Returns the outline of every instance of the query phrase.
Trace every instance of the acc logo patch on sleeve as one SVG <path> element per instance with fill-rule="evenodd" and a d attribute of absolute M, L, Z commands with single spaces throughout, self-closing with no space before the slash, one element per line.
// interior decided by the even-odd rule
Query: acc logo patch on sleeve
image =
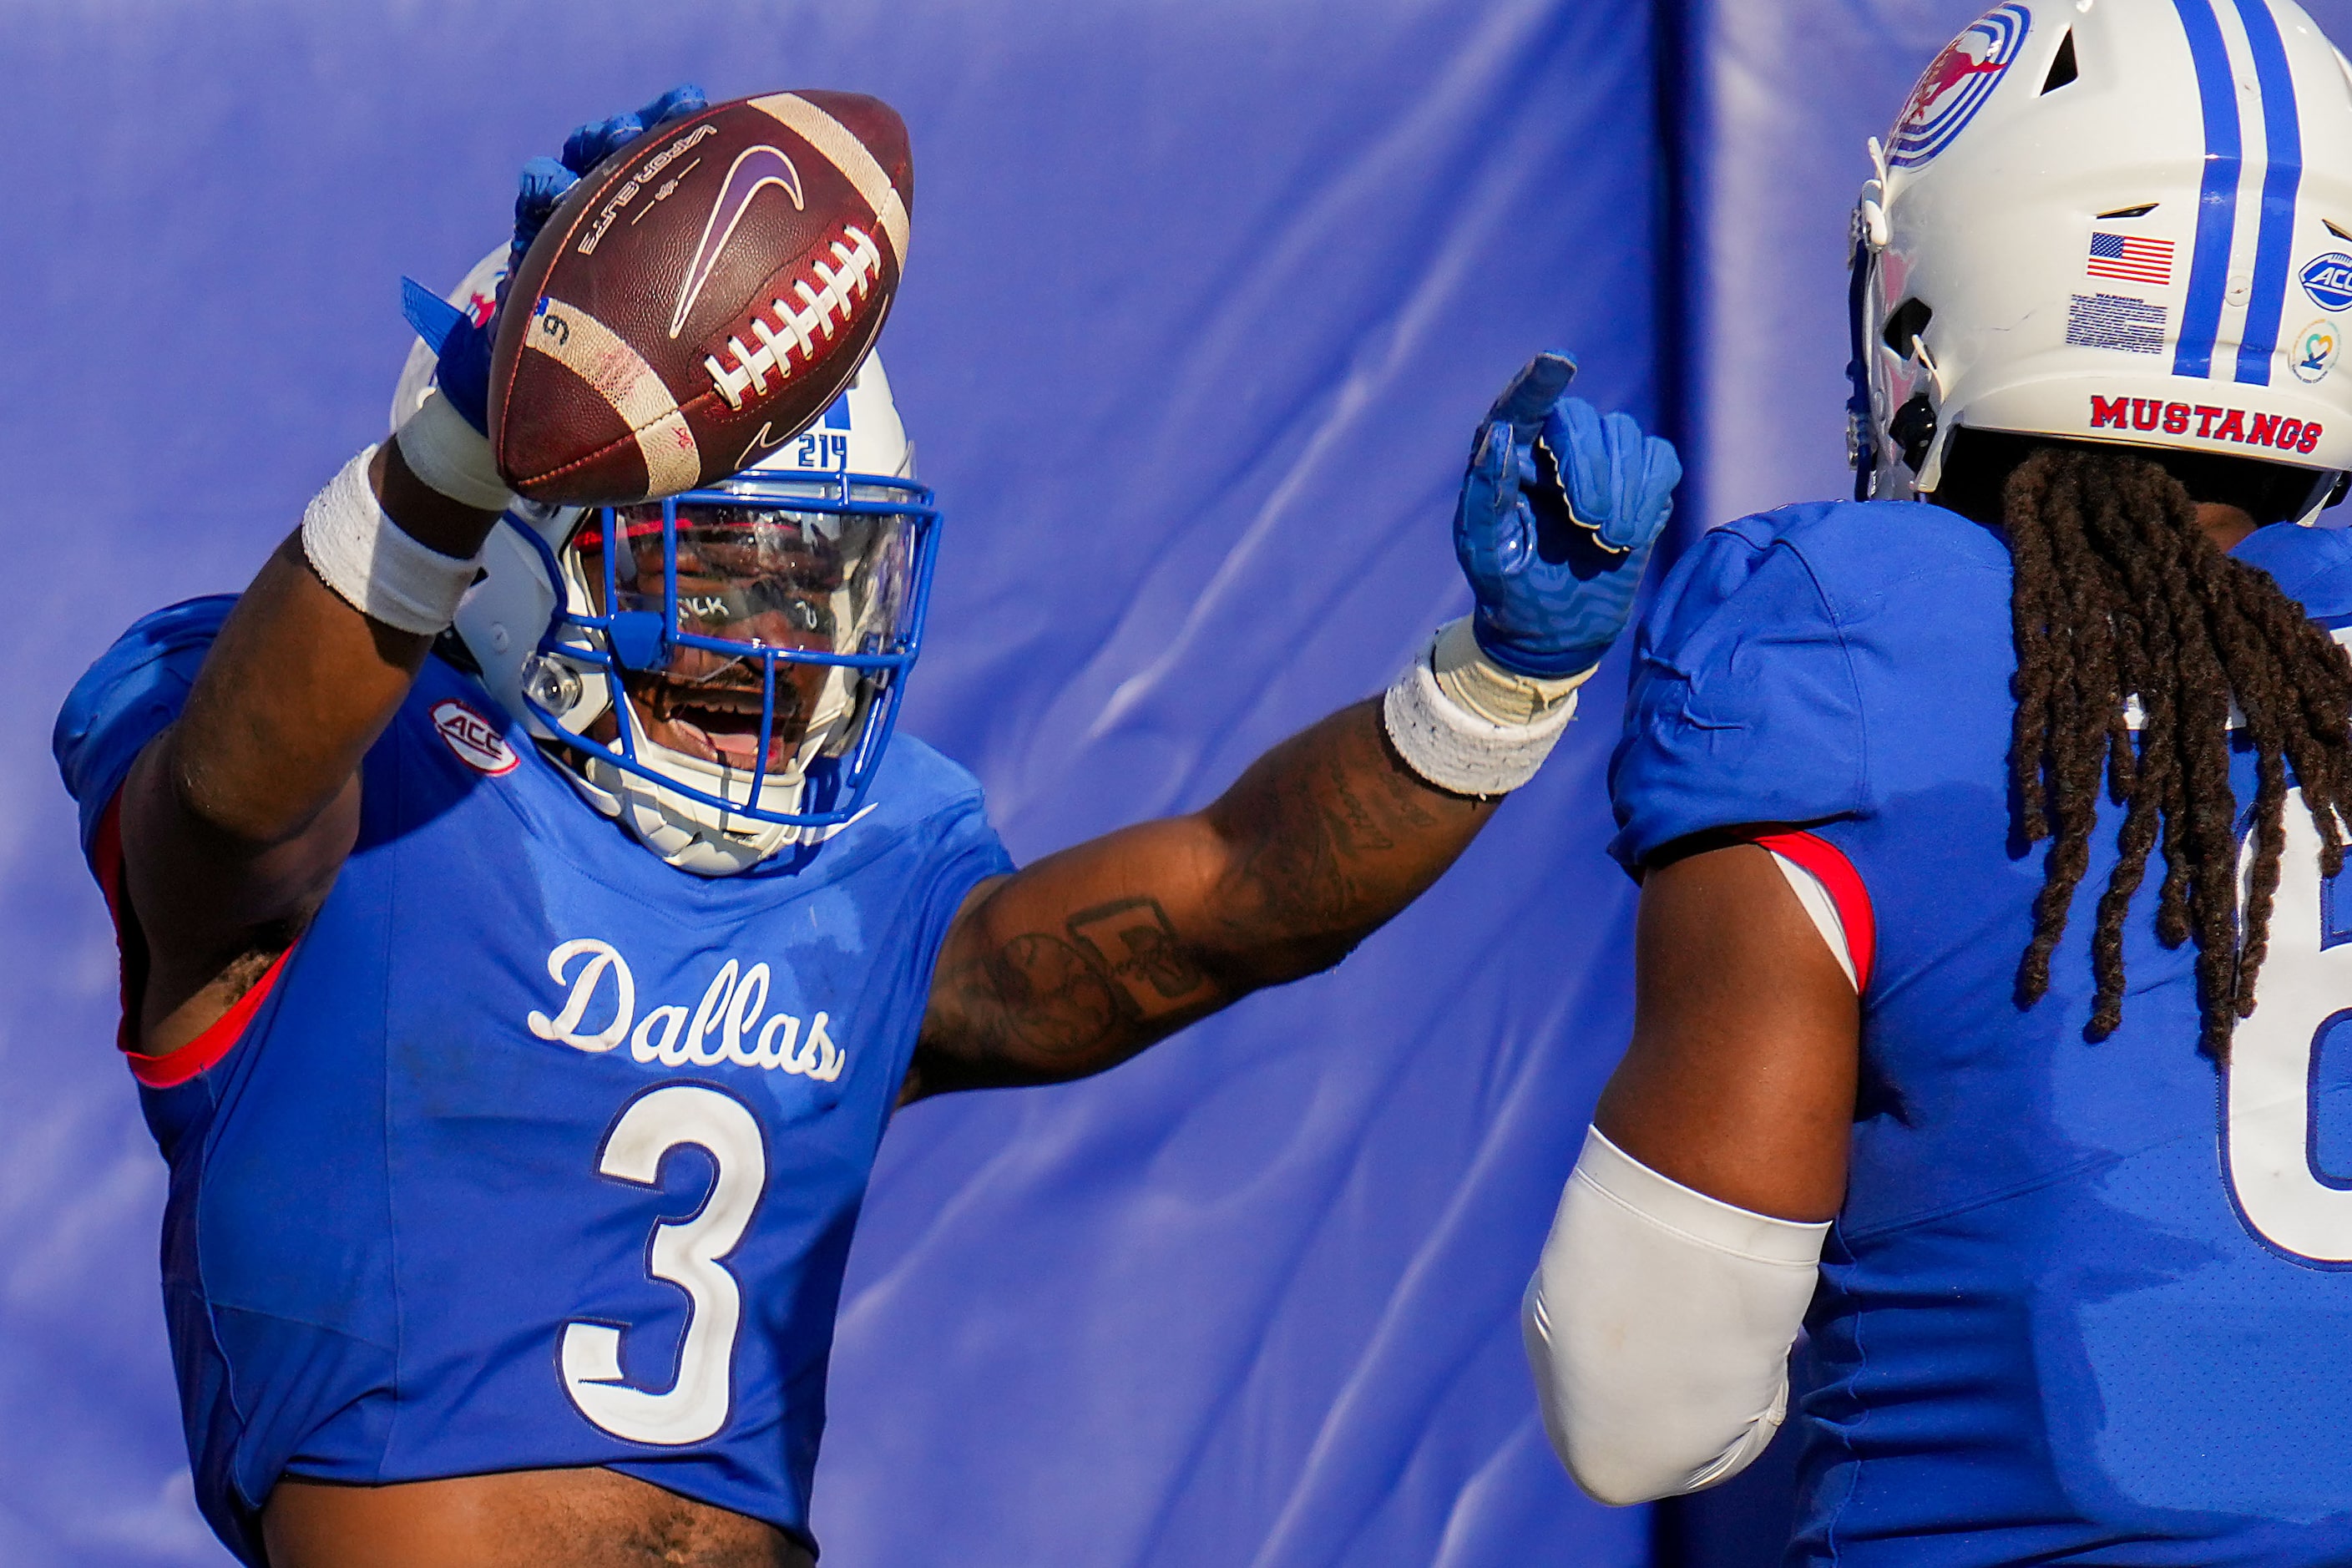
<path fill-rule="evenodd" d="M 519 764 L 519 756 L 505 741 L 499 728 L 468 704 L 454 699 L 442 700 L 430 711 L 434 727 L 457 758 L 478 773 L 494 777 L 511 773 Z"/>

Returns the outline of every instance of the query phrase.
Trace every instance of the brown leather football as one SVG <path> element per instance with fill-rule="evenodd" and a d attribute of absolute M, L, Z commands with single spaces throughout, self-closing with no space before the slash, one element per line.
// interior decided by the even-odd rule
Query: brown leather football
<path fill-rule="evenodd" d="M 639 139 L 583 177 L 551 215 L 509 288 L 494 344 L 488 418 L 498 466 L 512 488 L 535 500 L 571 504 L 620 503 L 678 493 L 736 473 L 817 419 L 850 381 L 888 312 L 906 254 L 913 182 L 906 127 L 888 105 L 861 95 L 812 89 L 718 103 Z"/>

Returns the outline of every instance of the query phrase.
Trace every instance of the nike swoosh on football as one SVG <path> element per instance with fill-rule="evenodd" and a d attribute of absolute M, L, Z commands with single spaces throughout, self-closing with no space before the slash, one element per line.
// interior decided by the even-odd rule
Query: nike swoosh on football
<path fill-rule="evenodd" d="M 746 149 L 735 158 L 714 202 L 698 245 L 686 275 L 667 336 L 677 339 L 685 321 L 755 195 L 771 185 L 785 190 L 797 209 L 805 210 L 801 177 L 790 158 L 777 147 L 761 143 Z"/>

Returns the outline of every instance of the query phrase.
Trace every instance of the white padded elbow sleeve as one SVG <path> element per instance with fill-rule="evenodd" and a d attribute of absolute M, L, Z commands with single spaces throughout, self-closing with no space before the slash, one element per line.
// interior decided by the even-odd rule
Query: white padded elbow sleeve
<path fill-rule="evenodd" d="M 1624 1505 L 1702 1489 L 1736 1475 L 1769 1445 L 1786 1411 L 1788 1355 L 1811 1300 L 1827 1226 L 1759 1215 L 1685 1187 L 1633 1159 L 1593 1129 L 1569 1182 L 1523 1306 L 1523 1327 L 1547 1431 L 1577 1484 L 1600 1502 Z"/>

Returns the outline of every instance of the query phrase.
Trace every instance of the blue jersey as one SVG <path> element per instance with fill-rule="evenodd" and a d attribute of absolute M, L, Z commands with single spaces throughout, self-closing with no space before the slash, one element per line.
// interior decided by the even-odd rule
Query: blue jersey
<path fill-rule="evenodd" d="M 2238 1026 L 2227 1069 L 2200 1053 L 2193 945 L 2168 951 L 2154 936 L 2158 861 L 2129 912 L 2122 1029 L 2088 1044 L 2093 904 L 2115 862 L 2120 809 L 2103 800 L 2090 865 L 2042 1001 L 2021 1010 L 2012 986 L 2043 879 L 2042 855 L 2014 841 L 2006 757 L 2013 711 L 2010 558 L 1998 534 L 1930 505 L 1842 503 L 1797 507 L 1729 525 L 1701 541 L 1671 575 L 1641 630 L 1626 731 L 1612 767 L 1619 859 L 1633 868 L 1687 834 L 1760 824 L 1797 826 L 1841 881 L 1863 994 L 1862 1069 L 1847 1200 L 1832 1231 L 1813 1309 L 1796 1561 L 1853 1564 L 2315 1564 L 2352 1563 L 2352 901 L 2323 883 L 2300 796 L 2289 797 L 2287 861 L 2253 1016 Z M 2352 621 L 2352 536 L 2279 524 L 2238 547 L 2325 626 Z M 2252 800 L 2251 762 L 2239 754 L 2241 808 Z"/>
<path fill-rule="evenodd" d="M 978 879 L 1010 869 L 971 777 L 909 737 L 895 741 L 863 815 L 823 846 L 724 880 L 674 870 L 594 812 L 471 679 L 433 660 L 364 763 L 359 839 L 324 905 L 296 945 L 219 1029 L 170 1057 L 135 1060 L 148 1121 L 172 1171 L 163 1247 L 164 1290 L 197 1489 L 209 1521 L 247 1563 L 262 1562 L 256 1511 L 281 1473 L 364 1484 L 542 1467 L 605 1466 L 778 1526 L 803 1541 L 838 1287 L 869 1167 L 913 1050 L 936 956 L 954 911 Z M 58 756 L 84 814 L 85 843 L 112 897 L 110 803 L 133 756 L 173 717 L 230 601 L 209 599 L 148 616 L 83 679 L 58 722 Z"/>

